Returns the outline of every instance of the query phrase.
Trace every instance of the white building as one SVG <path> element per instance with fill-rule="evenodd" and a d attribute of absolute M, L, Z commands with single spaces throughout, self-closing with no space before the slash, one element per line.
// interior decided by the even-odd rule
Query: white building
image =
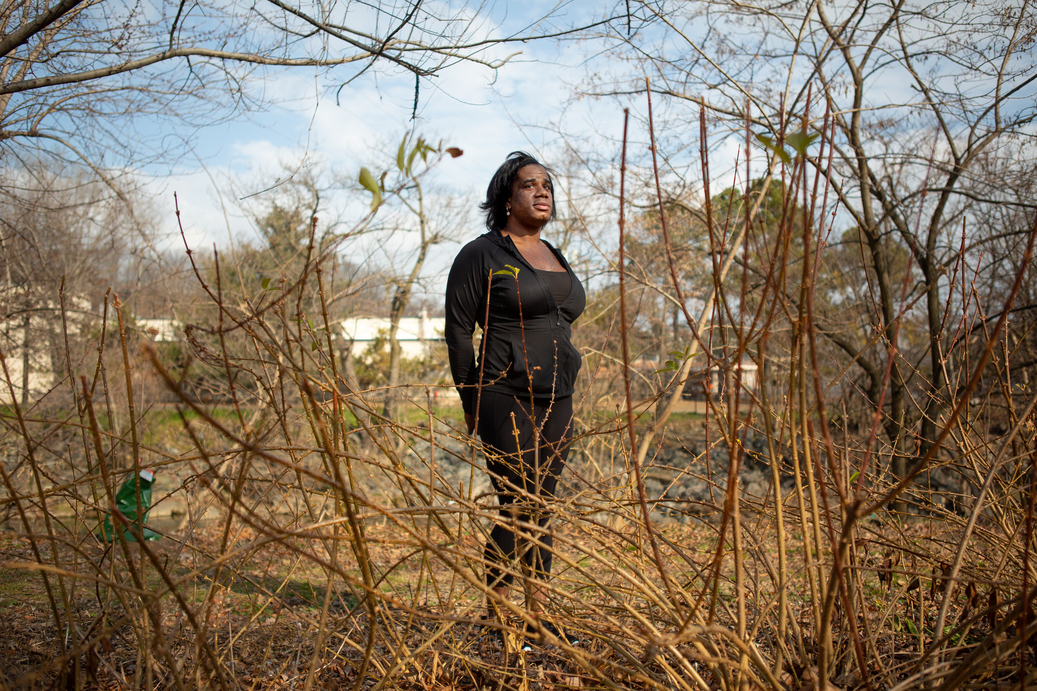
<path fill-rule="evenodd" d="M 184 330 L 177 320 L 166 318 L 138 318 L 135 320 L 138 327 L 152 340 L 156 342 L 175 342 L 181 339 Z"/>
<path fill-rule="evenodd" d="M 715 365 L 711 366 L 708 371 L 710 392 L 713 397 L 723 397 L 728 386 L 734 385 L 736 381 L 741 383 L 739 389 L 743 398 L 758 390 L 759 378 L 758 366 L 750 360 L 746 359 L 734 364 L 729 370 L 724 370 Z M 690 399 L 705 399 L 704 387 L 705 381 L 704 373 L 700 370 L 696 373 L 694 368 L 684 386 L 683 397 Z"/>
<path fill-rule="evenodd" d="M 397 335 L 403 357 L 409 359 L 426 357 L 430 354 L 432 345 L 444 341 L 445 318 L 429 318 L 427 312 L 423 310 L 420 317 L 409 317 L 401 318 Z M 341 320 L 341 335 L 346 341 L 351 343 L 351 354 L 358 357 L 374 342 L 379 338 L 384 339 L 386 352 L 389 348 L 388 336 L 391 325 L 389 319 L 376 317 L 356 317 Z"/>
<path fill-rule="evenodd" d="M 431 345 L 443 341 L 445 322 L 444 318 L 430 318 L 425 311 L 420 317 L 402 318 L 399 325 L 398 336 L 404 358 L 419 358 L 429 355 Z M 340 336 L 352 344 L 351 354 L 358 357 L 374 342 L 381 337 L 385 342 L 385 350 L 389 349 L 388 338 L 390 327 L 390 319 L 375 317 L 354 317 L 340 321 Z M 173 342 L 183 339 L 183 327 L 177 320 L 165 318 L 136 318 L 136 326 L 155 342 Z"/>
<path fill-rule="evenodd" d="M 55 371 L 65 372 L 65 363 L 63 358 L 65 343 L 63 330 L 61 305 L 44 294 L 0 289 L 0 311 L 6 311 L 6 318 L 0 316 L 0 346 L 10 383 L 10 387 L 0 368 L 0 404 L 12 403 L 12 388 L 15 400 L 23 401 L 37 400 L 57 383 Z M 83 296 L 66 296 L 65 317 L 70 335 L 75 340 L 92 317 L 90 301 Z"/>

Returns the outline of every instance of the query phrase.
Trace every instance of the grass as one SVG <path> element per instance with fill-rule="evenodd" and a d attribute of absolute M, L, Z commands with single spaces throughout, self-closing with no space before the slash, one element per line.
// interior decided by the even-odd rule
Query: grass
<path fill-rule="evenodd" d="M 146 589 L 140 598 L 118 544 L 107 550 L 85 535 L 57 550 L 66 577 L 51 577 L 52 587 L 63 583 L 85 625 L 101 611 L 128 644 L 106 652 L 100 637 L 94 653 L 110 665 L 130 654 L 139 636 L 149 636 L 148 608 L 158 606 L 183 635 L 170 641 L 190 661 L 206 654 L 193 641 L 187 612 L 208 622 L 204 628 L 229 632 L 248 652 L 249 675 L 277 687 L 277 679 L 262 677 L 265 661 L 275 660 L 284 674 L 306 674 L 316 640 L 329 647 L 317 656 L 352 680 L 362 668 L 373 603 L 378 633 L 371 659 L 393 668 L 402 644 L 414 637 L 415 651 L 442 626 L 458 630 L 425 650 L 442 661 L 488 670 L 479 679 L 502 679 L 515 662 L 481 643 L 463 643 L 482 609 L 480 561 L 485 527 L 495 513 L 491 496 L 471 503 L 446 484 L 435 483 L 433 504 L 440 508 L 430 513 L 404 478 L 420 476 L 420 459 L 401 465 L 397 475 L 403 501 L 391 501 L 364 488 L 363 496 L 346 494 L 336 482 L 325 483 L 335 501 L 312 504 L 319 514 L 274 513 L 263 497 L 272 466 L 255 456 L 243 467 L 230 469 L 216 485 L 195 479 L 193 494 L 225 502 L 220 519 L 186 523 L 172 538 L 149 544 L 154 559 L 130 549 Z M 674 609 L 628 487 L 606 485 L 590 493 L 581 484 L 595 472 L 591 463 L 572 468 L 570 507 L 577 508 L 594 497 L 609 497 L 628 519 L 620 532 L 565 512 L 556 519 L 556 546 L 560 560 L 549 596 L 552 614 L 583 633 L 588 647 L 580 649 L 628 689 L 658 688 L 680 661 L 671 651 L 639 672 L 607 653 L 617 648 L 637 658 L 650 649 L 643 627 L 650 626 L 660 641 L 679 634 L 679 618 L 697 609 L 717 626 L 737 630 L 744 606 L 749 624 L 760 629 L 755 645 L 772 657 L 778 587 L 779 542 L 785 544 L 785 586 L 790 616 L 800 612 L 799 630 L 808 651 L 816 648 L 810 613 L 824 604 L 810 595 L 809 573 L 825 576 L 833 567 L 831 549 L 800 530 L 794 500 L 786 503 L 788 530 L 778 533 L 772 512 L 743 511 L 745 540 L 737 547 L 731 525 L 719 513 L 693 523 L 656 525 L 665 571 L 683 604 Z M 870 657 L 888 662 L 893 651 L 932 645 L 940 597 L 933 593 L 931 566 L 944 560 L 961 531 L 947 516 L 864 523 L 856 534 L 872 546 L 855 558 L 858 615 L 871 622 Z M 40 572 L 17 564 L 34 560 L 25 539 L 5 539 L 0 556 L 0 602 L 41 625 L 48 620 L 50 608 Z M 976 541 L 960 586 L 951 597 L 948 623 L 944 625 L 951 646 L 981 647 L 991 628 L 983 617 L 964 630 L 955 630 L 967 607 L 964 583 L 979 582 L 985 602 L 992 563 L 988 547 Z M 844 688 L 863 688 L 863 677 L 856 677 L 851 637 L 843 615 L 833 630 L 833 675 Z M 592 688 L 604 682 L 572 659 L 547 649 L 526 660 L 527 676 L 538 670 L 582 674 L 582 685 Z M 433 661 L 410 651 L 394 683 L 405 689 L 413 675 L 431 674 Z M 344 502 L 359 502 L 376 518 L 361 525 L 363 539 L 354 539 Z M 295 637 L 260 654 L 255 647 L 278 627 L 289 623 Z M 48 628 L 36 626 L 19 633 L 26 646 L 45 644 Z M 520 588 L 514 593 L 507 626 L 521 628 Z M 367 446 L 349 447 L 355 456 L 392 450 L 376 438 Z M 714 640 L 697 654 L 739 656 Z M 890 579 L 881 578 L 887 553 L 900 555 Z M 696 674 L 724 678 L 722 670 L 695 663 Z M 162 571 L 177 584 L 180 602 L 169 594 Z M 591 457 L 598 439 L 587 437 L 583 457 Z M 43 666 L 44 678 L 56 679 L 61 667 Z M 422 412 L 414 411 L 413 432 L 421 434 Z M 179 435 L 166 416 L 166 439 Z M 795 674 L 795 667 L 782 667 L 776 679 Z M 294 438 L 312 446 L 299 425 Z M 277 453 L 288 460 L 294 452 L 280 447 Z M 276 487 L 290 488 L 289 473 Z M 225 507 L 238 491 L 232 513 Z M 751 576 L 742 586 L 740 568 Z M 196 459 L 194 470 L 210 472 Z M 286 643 L 296 657 L 285 658 Z M 919 587 L 907 589 L 917 574 Z M 352 632 L 342 639 L 341 626 Z"/>
<path fill-rule="evenodd" d="M 16 568 L 0 567 L 0 607 L 7 608 L 17 605 L 32 604 L 37 607 L 42 607 L 46 605 L 46 594 L 38 576 L 23 568 Z M 28 561 L 30 556 L 12 540 L 2 540 L 0 544 L 0 554 L 7 558 Z"/>

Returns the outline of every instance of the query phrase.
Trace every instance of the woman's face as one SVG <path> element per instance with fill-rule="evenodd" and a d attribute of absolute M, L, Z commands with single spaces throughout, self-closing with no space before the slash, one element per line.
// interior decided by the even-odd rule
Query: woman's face
<path fill-rule="evenodd" d="M 511 197 L 508 203 L 511 218 L 526 226 L 542 227 L 550 220 L 553 210 L 553 189 L 546 169 L 540 165 L 530 164 L 520 168 L 513 183 Z"/>

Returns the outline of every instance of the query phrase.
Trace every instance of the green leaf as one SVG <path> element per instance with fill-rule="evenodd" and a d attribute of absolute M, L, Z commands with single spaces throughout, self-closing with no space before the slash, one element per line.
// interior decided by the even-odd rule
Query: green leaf
<path fill-rule="evenodd" d="M 856 471 L 851 475 L 849 479 L 849 483 L 852 483 L 856 481 L 860 475 L 860 471 Z"/>
<path fill-rule="evenodd" d="M 407 159 L 405 171 L 406 175 L 410 176 L 411 174 L 414 159 L 419 152 L 419 147 L 415 146 L 411 151 Z M 419 142 L 420 145 L 420 139 Z"/>
<path fill-rule="evenodd" d="M 358 180 L 361 185 L 373 194 L 381 192 L 379 186 L 371 172 L 367 167 L 361 167 Z"/>
<path fill-rule="evenodd" d="M 906 629 L 913 635 L 917 635 L 919 631 L 918 630 L 917 626 L 913 620 L 908 618 L 904 618 L 903 621 Z"/>
<path fill-rule="evenodd" d="M 407 137 L 405 136 L 401 142 L 397 155 L 396 161 L 398 169 L 402 172 L 405 170 L 406 160 L 406 149 Z"/>
<path fill-rule="evenodd" d="M 271 282 L 270 278 L 266 277 L 261 280 L 261 286 L 263 290 L 268 290 Z"/>
<path fill-rule="evenodd" d="M 505 265 L 506 268 L 493 272 L 491 275 L 495 276 L 500 275 L 509 275 L 516 278 L 519 272 L 519 268 L 511 265 Z"/>
<path fill-rule="evenodd" d="M 757 134 L 756 139 L 781 159 L 785 164 L 790 164 L 792 160 L 788 153 L 781 147 L 770 137 L 762 134 Z"/>
<path fill-rule="evenodd" d="M 382 200 L 381 190 L 377 182 L 367 167 L 361 167 L 358 181 L 364 188 L 371 192 L 372 196 L 371 209 L 373 212 L 381 204 Z"/>
<path fill-rule="evenodd" d="M 312 341 L 314 342 L 311 342 L 311 351 L 314 351 L 318 349 L 318 344 L 316 341 Z"/>
<path fill-rule="evenodd" d="M 808 135 L 802 132 L 796 132 L 786 136 L 786 141 L 795 151 L 801 155 L 805 155 L 806 151 L 810 144 L 818 138 L 819 133 Z"/>

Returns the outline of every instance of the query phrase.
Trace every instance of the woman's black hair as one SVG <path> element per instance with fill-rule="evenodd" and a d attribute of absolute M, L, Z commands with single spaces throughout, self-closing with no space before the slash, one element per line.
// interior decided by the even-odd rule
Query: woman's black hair
<path fill-rule="evenodd" d="M 507 159 L 497 170 L 491 179 L 487 189 L 486 200 L 478 207 L 486 213 L 486 228 L 491 231 L 503 229 L 507 222 L 507 204 L 510 200 L 512 192 L 512 187 L 520 169 L 528 165 L 537 165 L 543 167 L 547 173 L 553 192 L 554 184 L 550 169 L 526 152 L 517 151 L 510 153 Z M 556 218 L 556 207 L 553 202 L 551 218 Z"/>

